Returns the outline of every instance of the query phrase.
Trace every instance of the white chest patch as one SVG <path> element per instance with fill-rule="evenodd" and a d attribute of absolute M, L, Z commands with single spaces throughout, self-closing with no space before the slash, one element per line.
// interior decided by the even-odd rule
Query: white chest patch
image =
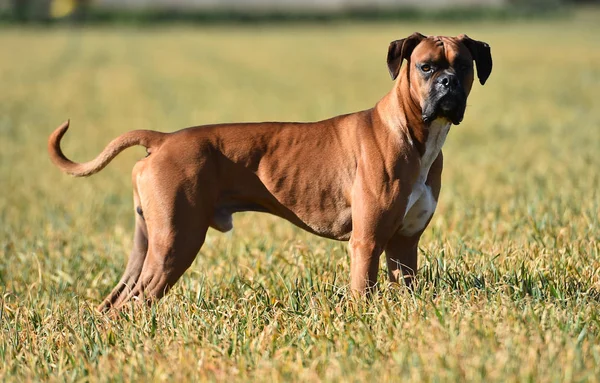
<path fill-rule="evenodd" d="M 450 127 L 450 123 L 445 120 L 438 119 L 433 122 L 429 129 L 429 134 L 425 145 L 426 149 L 421 159 L 420 172 L 415 182 L 412 187 L 412 191 L 409 198 L 400 232 L 401 234 L 409 236 L 415 234 L 424 228 L 426 224 L 435 211 L 437 204 L 430 187 L 425 184 L 431 166 L 439 154 L 444 143 Z"/>

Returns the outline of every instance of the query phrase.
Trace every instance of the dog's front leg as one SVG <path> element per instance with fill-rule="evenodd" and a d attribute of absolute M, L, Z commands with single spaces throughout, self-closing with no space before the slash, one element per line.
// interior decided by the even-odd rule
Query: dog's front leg
<path fill-rule="evenodd" d="M 417 257 L 418 243 L 422 232 L 420 232 L 412 237 L 408 237 L 397 234 L 388 241 L 385 250 L 387 260 L 389 280 L 393 283 L 406 283 L 407 287 L 411 288 L 414 280 L 417 267 Z"/>
<path fill-rule="evenodd" d="M 388 206 L 381 206 L 380 201 L 388 198 L 382 198 L 379 192 L 364 186 L 373 184 L 373 180 L 367 178 L 368 173 L 359 169 L 352 193 L 352 232 L 349 244 L 351 259 L 351 289 L 357 293 L 368 293 L 376 287 L 379 264 L 379 259 L 389 238 L 394 233 L 388 229 L 393 227 L 393 222 L 390 218 L 394 215 L 389 214 Z"/>
<path fill-rule="evenodd" d="M 351 289 L 356 292 L 363 293 L 371 291 L 376 286 L 379 263 L 379 259 L 384 248 L 376 243 L 378 242 L 373 238 L 355 235 L 354 232 L 350 241 L 351 263 Z"/>

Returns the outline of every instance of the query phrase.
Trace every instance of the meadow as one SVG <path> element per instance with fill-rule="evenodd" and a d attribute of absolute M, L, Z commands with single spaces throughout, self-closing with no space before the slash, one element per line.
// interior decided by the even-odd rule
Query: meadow
<path fill-rule="evenodd" d="M 0 32 L 0 381 L 160 381 L 164 380 L 291 381 L 497 381 L 575 382 L 600 380 L 600 41 L 600 12 L 587 10 L 564 18 L 494 22 L 436 22 L 334 23 L 327 25 L 200 26 L 52 28 L 3 27 Z M 110 139 L 130 129 L 177 130 L 191 125 L 236 121 L 292 120 L 309 121 L 372 107 L 392 86 L 385 63 L 388 43 L 416 31 L 428 34 L 466 34 L 491 44 L 495 67 L 486 86 L 474 85 L 464 123 L 452 128 L 444 148 L 445 164 L 441 196 L 435 216 L 420 242 L 418 283 L 414 292 L 386 284 L 385 264 L 381 268 L 379 293 L 369 302 L 348 295 L 349 259 L 346 243 L 320 239 L 272 216 L 250 213 L 236 215 L 232 233 L 211 232 L 193 265 L 167 297 L 151 308 L 126 310 L 115 320 L 96 312 L 95 307 L 119 279 L 132 244 L 133 218 L 130 171 L 135 161 L 146 154 L 141 148 L 127 150 L 98 175 L 78 180 L 62 174 L 49 162 L 45 143 L 50 132 L 69 117 L 72 127 L 63 141 L 65 154 L 79 162 L 93 158 Z"/>

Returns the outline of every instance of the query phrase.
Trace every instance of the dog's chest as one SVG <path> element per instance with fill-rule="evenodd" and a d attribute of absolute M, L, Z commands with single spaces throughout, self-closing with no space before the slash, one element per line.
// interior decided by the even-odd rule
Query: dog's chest
<path fill-rule="evenodd" d="M 415 182 L 412 186 L 412 190 L 407 205 L 400 232 L 401 234 L 409 236 L 415 234 L 423 229 L 434 212 L 437 206 L 437 202 L 434 197 L 430 186 L 426 185 L 426 181 L 432 164 L 438 156 L 443 145 L 450 127 L 450 123 L 444 120 L 436 120 L 431 125 L 429 129 L 429 134 L 426 143 L 426 149 L 421 159 L 420 170 L 419 174 Z"/>

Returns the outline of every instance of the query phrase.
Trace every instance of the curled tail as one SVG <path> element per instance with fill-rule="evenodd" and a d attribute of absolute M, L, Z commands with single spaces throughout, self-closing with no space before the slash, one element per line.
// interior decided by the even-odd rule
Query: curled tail
<path fill-rule="evenodd" d="M 101 170 L 115 157 L 122 151 L 131 146 L 140 145 L 150 149 L 154 149 L 160 146 L 166 137 L 165 133 L 147 130 L 137 130 L 128 132 L 123 134 L 111 141 L 99 155 L 94 159 L 88 162 L 80 163 L 73 162 L 64 155 L 60 147 L 60 142 L 69 127 L 69 121 L 66 121 L 51 134 L 48 141 L 48 151 L 52 162 L 64 172 L 77 177 L 83 177 L 93 175 Z"/>

